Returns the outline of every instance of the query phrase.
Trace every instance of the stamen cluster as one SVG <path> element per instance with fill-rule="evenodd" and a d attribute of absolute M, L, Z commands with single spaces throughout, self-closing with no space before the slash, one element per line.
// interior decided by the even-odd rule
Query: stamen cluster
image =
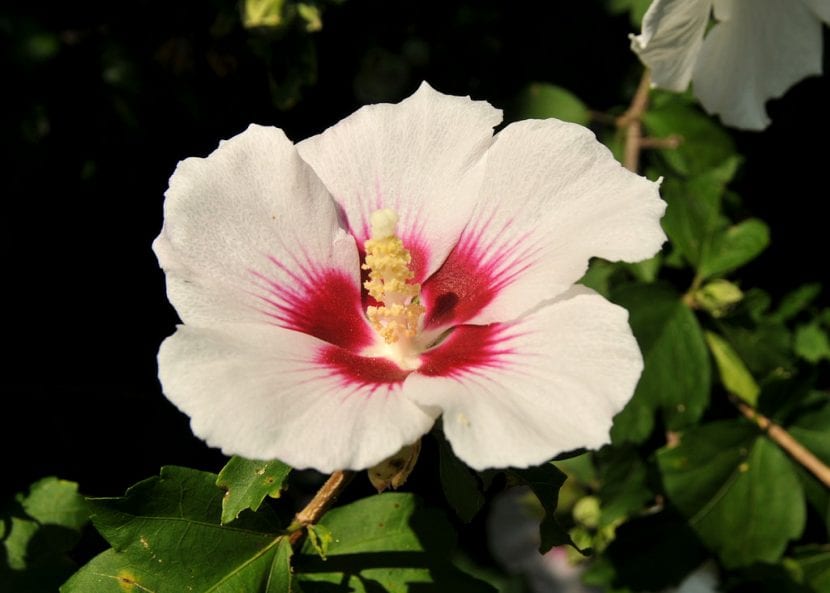
<path fill-rule="evenodd" d="M 372 326 L 389 345 L 396 342 L 403 336 L 412 338 L 418 333 L 420 317 L 426 310 L 419 302 L 420 284 L 410 282 L 415 275 L 410 268 L 411 254 L 395 234 L 397 216 L 393 211 L 386 209 L 373 212 L 371 219 L 372 226 L 371 237 L 364 244 L 366 256 L 361 269 L 369 271 L 369 279 L 363 284 L 370 296 L 381 305 L 367 307 L 367 318 Z"/>

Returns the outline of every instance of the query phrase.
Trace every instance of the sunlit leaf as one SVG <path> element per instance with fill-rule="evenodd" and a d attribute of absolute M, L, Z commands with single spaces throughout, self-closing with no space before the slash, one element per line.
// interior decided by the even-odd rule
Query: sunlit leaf
<path fill-rule="evenodd" d="M 331 533 L 332 537 L 325 562 L 318 556 L 313 545 L 307 541 L 300 556 L 296 556 L 297 576 L 305 593 L 338 591 L 403 593 L 421 588 L 426 591 L 438 584 L 443 588 L 459 587 L 459 591 L 475 593 L 493 592 L 491 587 L 455 568 L 449 560 L 455 545 L 454 532 L 447 520 L 439 511 L 428 509 L 413 495 L 404 493 L 383 493 L 329 511 L 319 523 Z"/>
<path fill-rule="evenodd" d="M 123 498 L 90 499 L 94 525 L 114 549 L 101 554 L 75 574 L 60 590 L 64 593 L 117 593 L 168 590 L 195 593 L 272 592 L 267 583 L 285 581 L 285 575 L 273 574 L 273 570 L 283 570 L 286 564 L 275 561 L 284 551 L 283 537 L 270 513 L 264 512 L 242 516 L 231 528 L 220 525 L 222 490 L 215 486 L 216 475 L 185 468 L 164 467 L 160 476 L 143 481 L 129 489 Z"/>
<path fill-rule="evenodd" d="M 260 506 L 266 496 L 279 497 L 285 481 L 291 470 L 290 466 L 276 460 L 270 461 L 248 460 L 234 455 L 228 462 L 218 476 L 215 484 L 226 491 L 222 504 L 222 523 L 226 524 L 236 519 L 243 510 L 248 509 L 256 511 Z"/>
<path fill-rule="evenodd" d="M 333 539 L 332 535 L 328 528 L 321 524 L 316 525 L 310 525 L 307 527 L 308 541 L 314 551 L 324 560 L 326 559 L 329 546 Z"/>
<path fill-rule="evenodd" d="M 717 365 L 723 385 L 729 392 L 737 396 L 745 402 L 754 407 L 757 403 L 760 388 L 742 360 L 726 340 L 712 332 L 705 332 L 706 341 Z"/>
<path fill-rule="evenodd" d="M 286 0 L 244 0 L 242 4 L 242 17 L 243 25 L 247 28 L 256 28 L 263 27 L 274 28 L 280 26 L 283 21 L 283 8 Z"/>

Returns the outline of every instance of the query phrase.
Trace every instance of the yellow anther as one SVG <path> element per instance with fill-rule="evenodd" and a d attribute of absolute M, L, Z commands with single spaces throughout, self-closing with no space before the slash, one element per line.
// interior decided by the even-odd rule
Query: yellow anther
<path fill-rule="evenodd" d="M 387 344 L 396 343 L 402 336 L 413 337 L 418 333 L 419 320 L 425 309 L 417 300 L 420 290 L 420 284 L 408 282 L 415 276 L 409 266 L 411 262 L 411 255 L 402 242 L 395 234 L 397 216 L 393 210 L 385 209 L 374 212 L 371 216 L 371 237 L 364 244 L 366 254 L 362 269 L 369 271 L 369 278 L 364 284 L 368 294 L 382 306 L 367 308 L 367 317 L 373 327 L 384 339 Z"/>

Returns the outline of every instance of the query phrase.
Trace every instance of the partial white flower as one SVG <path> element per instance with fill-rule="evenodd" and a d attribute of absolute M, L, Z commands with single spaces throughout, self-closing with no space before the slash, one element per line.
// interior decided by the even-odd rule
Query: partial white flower
<path fill-rule="evenodd" d="M 401 103 L 366 106 L 321 134 L 294 146 L 279 129 L 254 126 L 222 144 L 208 158 L 189 158 L 178 165 L 166 194 L 164 226 L 153 247 L 167 276 L 168 295 L 184 324 L 160 346 L 159 373 L 165 395 L 190 417 L 194 433 L 225 452 L 325 471 L 367 468 L 427 433 L 439 415 L 455 453 L 474 468 L 536 465 L 563 451 L 607 443 L 612 418 L 631 397 L 643 364 L 624 311 L 586 288 L 575 286 L 592 256 L 635 262 L 655 254 L 665 238 L 658 222 L 665 208 L 656 184 L 623 169 L 586 128 L 556 120 L 519 122 L 492 136 L 502 114 L 485 102 L 444 95 L 425 85 Z"/>
<path fill-rule="evenodd" d="M 632 36 L 632 48 L 652 71 L 652 81 L 656 86 L 675 91 L 684 91 L 692 81 L 694 93 L 708 112 L 719 115 L 724 123 L 742 129 L 761 130 L 771 123 L 764 108 L 767 99 L 780 97 L 795 83 L 808 76 L 822 74 L 822 21 L 830 23 L 830 0 L 654 0 L 644 16 L 641 35 Z M 717 22 L 707 33 L 706 29 L 713 10 Z"/>

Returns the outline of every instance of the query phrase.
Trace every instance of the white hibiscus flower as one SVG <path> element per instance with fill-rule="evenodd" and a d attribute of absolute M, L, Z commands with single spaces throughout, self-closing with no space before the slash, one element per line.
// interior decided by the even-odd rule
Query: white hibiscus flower
<path fill-rule="evenodd" d="M 764 105 L 768 99 L 780 97 L 795 83 L 808 76 L 822 74 L 822 21 L 830 23 L 830 0 L 654 0 L 643 18 L 641 35 L 632 36 L 632 48 L 652 71 L 652 82 L 659 87 L 679 92 L 685 90 L 691 80 L 694 93 L 708 112 L 719 115 L 725 124 L 744 129 L 761 130 L 770 123 Z M 706 33 L 712 10 L 717 23 Z"/>
<path fill-rule="evenodd" d="M 575 286 L 592 256 L 633 262 L 654 255 L 665 238 L 658 222 L 664 210 L 656 184 L 623 169 L 586 128 L 555 120 L 518 122 L 492 136 L 502 114 L 487 103 L 440 94 L 425 84 L 402 103 L 366 106 L 324 132 L 294 146 L 279 129 L 255 126 L 227 141 L 206 158 L 189 158 L 178 165 L 166 194 L 164 228 L 153 246 L 167 277 L 168 295 L 184 324 L 160 346 L 159 371 L 164 393 L 191 418 L 194 433 L 225 452 L 327 471 L 369 468 L 425 434 L 442 414 L 444 430 L 458 456 L 474 468 L 535 465 L 563 451 L 607 443 L 612 418 L 631 397 L 643 363 L 624 310 L 584 287 Z"/>

